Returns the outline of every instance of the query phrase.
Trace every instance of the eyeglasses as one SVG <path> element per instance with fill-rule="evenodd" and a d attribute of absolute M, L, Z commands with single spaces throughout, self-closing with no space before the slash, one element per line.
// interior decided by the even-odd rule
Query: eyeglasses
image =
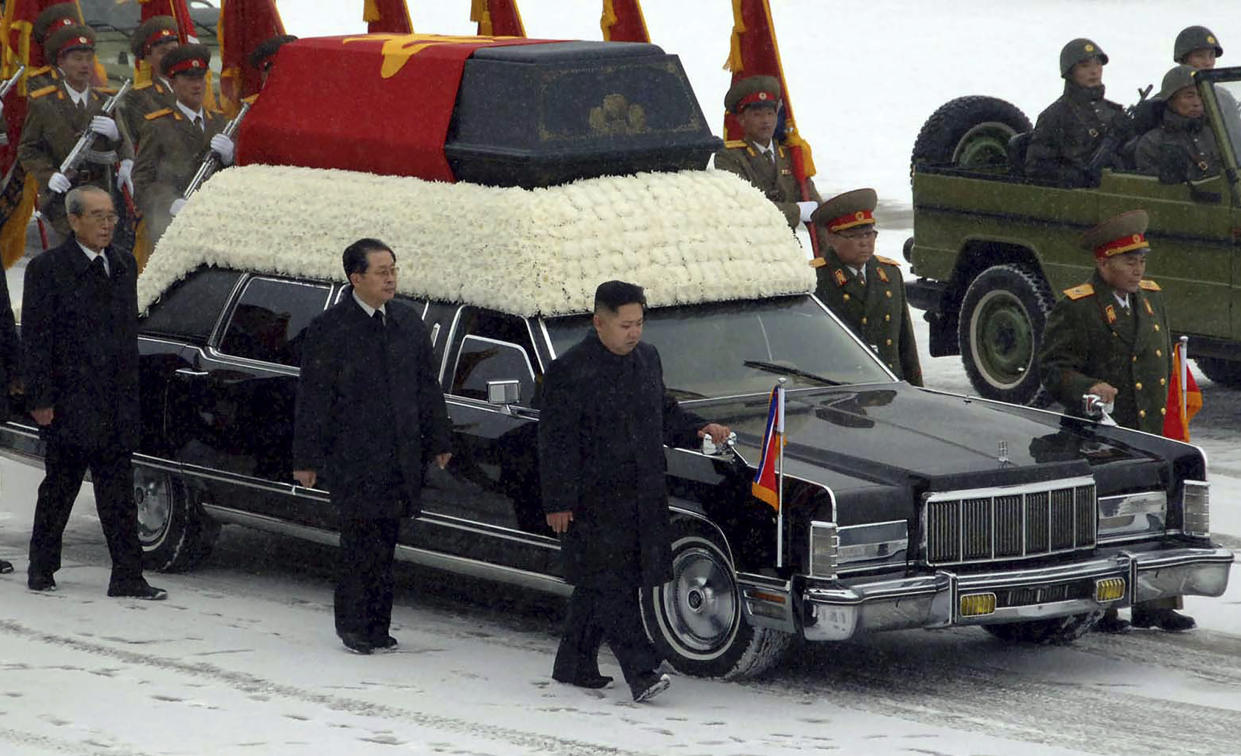
<path fill-rule="evenodd" d="M 400 266 L 394 265 L 390 267 L 376 268 L 370 269 L 367 274 L 372 274 L 379 278 L 396 277 Z"/>
<path fill-rule="evenodd" d="M 102 223 L 113 224 L 117 223 L 119 219 L 119 215 L 114 212 L 95 211 L 80 215 L 79 217 L 84 217 L 95 223 Z"/>
<path fill-rule="evenodd" d="M 838 235 L 850 240 L 871 239 L 877 237 L 879 231 L 872 229 L 866 229 L 868 230 L 863 230 L 840 233 Z"/>

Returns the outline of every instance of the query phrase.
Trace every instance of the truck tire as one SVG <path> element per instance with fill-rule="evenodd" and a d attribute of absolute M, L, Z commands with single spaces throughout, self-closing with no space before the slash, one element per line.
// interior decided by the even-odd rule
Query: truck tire
<path fill-rule="evenodd" d="M 188 495 L 184 484 L 165 471 L 140 465 L 134 465 L 134 494 L 138 517 L 139 539 L 143 549 L 143 561 L 146 568 L 166 572 L 179 572 L 193 569 L 210 555 L 219 528 Z"/>
<path fill-rule="evenodd" d="M 1049 286 L 1040 274 L 1022 265 L 1006 264 L 987 268 L 970 283 L 961 302 L 958 327 L 958 341 L 964 367 L 973 386 L 983 397 L 1013 403 L 1045 407 L 1051 399 L 1041 385 L 1037 368 L 1037 357 L 1047 319 L 1054 302 Z"/>
<path fill-rule="evenodd" d="M 733 567 L 725 551 L 714 540 L 688 524 L 675 525 L 673 541 L 673 579 L 663 586 L 641 589 L 641 609 L 648 635 L 659 652 L 679 671 L 687 675 L 732 679 L 758 674 L 778 663 L 793 640 L 793 635 L 766 628 L 755 628 L 745 620 Z"/>
<path fill-rule="evenodd" d="M 1226 359 L 1203 357 L 1192 358 L 1205 376 L 1215 383 L 1230 388 L 1241 388 L 1241 362 Z"/>
<path fill-rule="evenodd" d="M 1089 631 L 1103 615 L 1103 609 L 1064 617 L 982 626 L 986 631 L 998 638 L 1008 642 L 1047 645 L 1066 645 L 1073 642 Z"/>
<path fill-rule="evenodd" d="M 1005 169 L 1008 164 L 1008 140 L 1017 134 L 1030 131 L 1032 127 L 1030 121 L 1020 109 L 1004 100 L 986 96 L 966 96 L 949 101 L 934 112 L 923 125 L 916 139 L 911 158 L 913 167 L 921 163 L 957 166 L 985 170 Z"/>

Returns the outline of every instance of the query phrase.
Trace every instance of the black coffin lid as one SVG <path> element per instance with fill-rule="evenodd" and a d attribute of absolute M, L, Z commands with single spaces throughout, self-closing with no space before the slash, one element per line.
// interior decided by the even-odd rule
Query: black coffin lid
<path fill-rule="evenodd" d="M 722 142 L 711 133 L 678 58 L 652 44 L 575 41 L 478 49 L 466 63 L 445 151 L 457 180 L 496 186 L 546 187 L 588 177 L 703 168 Z"/>

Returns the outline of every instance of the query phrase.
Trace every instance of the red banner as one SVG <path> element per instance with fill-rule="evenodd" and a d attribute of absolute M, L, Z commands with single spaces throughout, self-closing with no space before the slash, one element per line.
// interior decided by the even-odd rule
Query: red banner
<path fill-rule="evenodd" d="M 261 87 L 260 72 L 249 65 L 248 57 L 258 45 L 272 38 L 286 34 L 274 0 L 223 0 L 217 29 L 222 69 L 220 79 L 221 105 L 227 116 L 235 115 L 243 99 L 257 93 Z"/>
<path fill-rule="evenodd" d="M 172 16 L 177 22 L 180 41 L 184 44 L 190 41 L 197 41 L 196 30 L 185 0 L 138 0 L 141 7 L 141 22 L 156 16 Z"/>
<path fill-rule="evenodd" d="M 650 37 L 641 8 L 640 0 L 603 0 L 603 8 L 601 20 L 601 27 L 605 41 L 650 43 Z"/>
<path fill-rule="evenodd" d="M 477 35 L 482 36 L 526 37 L 526 34 L 516 0 L 472 0 L 470 20 L 477 22 Z"/>
<path fill-rule="evenodd" d="M 363 13 L 363 19 L 368 25 L 368 33 L 375 34 L 413 34 L 413 27 L 405 0 L 364 0 Z"/>
<path fill-rule="evenodd" d="M 237 164 L 266 164 L 343 169 L 389 175 L 413 176 L 430 180 L 455 181 L 443 149 L 466 61 L 476 49 L 495 46 L 544 43 L 548 40 L 498 39 L 433 35 L 368 35 L 364 36 L 301 39 L 281 47 L 281 64 L 271 70 L 267 84 L 242 124 L 237 153 Z"/>
<path fill-rule="evenodd" d="M 1173 361 L 1166 402 L 1166 410 L 1162 435 L 1166 437 L 1186 442 L 1190 441 L 1189 423 L 1203 405 L 1203 397 L 1185 359 L 1182 342 L 1173 346 Z"/>

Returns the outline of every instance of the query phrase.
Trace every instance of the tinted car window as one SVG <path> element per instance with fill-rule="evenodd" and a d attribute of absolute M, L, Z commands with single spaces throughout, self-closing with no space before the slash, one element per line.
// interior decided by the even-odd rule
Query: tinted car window
<path fill-rule="evenodd" d="M 529 405 L 534 391 L 534 376 L 532 367 L 525 350 L 515 344 L 478 336 L 467 336 L 463 341 L 457 361 L 451 393 L 464 397 L 482 400 L 487 399 L 487 381 L 519 380 L 520 392 L 519 404 Z"/>
<path fill-rule="evenodd" d="M 174 285 L 155 303 L 149 308 L 148 315 L 140 320 L 140 329 L 144 334 L 173 337 L 205 343 L 209 336 L 240 276 L 240 272 L 215 268 L 203 267 Z"/>
<path fill-rule="evenodd" d="M 248 282 L 232 313 L 219 348 L 228 355 L 293 366 L 300 366 L 302 337 L 311 320 L 323 311 L 329 292 L 330 286 L 275 279 L 255 278 Z"/>
<path fill-rule="evenodd" d="M 667 390 L 678 400 L 769 392 L 779 376 L 787 376 L 789 388 L 816 387 L 825 385 L 888 382 L 892 380 L 871 352 L 861 345 L 810 296 L 799 296 L 757 301 L 741 301 L 652 309 L 646 313 L 643 340 L 656 346 L 660 353 Z M 557 355 L 562 354 L 583 338 L 591 324 L 589 315 L 550 319 L 546 324 Z"/>

